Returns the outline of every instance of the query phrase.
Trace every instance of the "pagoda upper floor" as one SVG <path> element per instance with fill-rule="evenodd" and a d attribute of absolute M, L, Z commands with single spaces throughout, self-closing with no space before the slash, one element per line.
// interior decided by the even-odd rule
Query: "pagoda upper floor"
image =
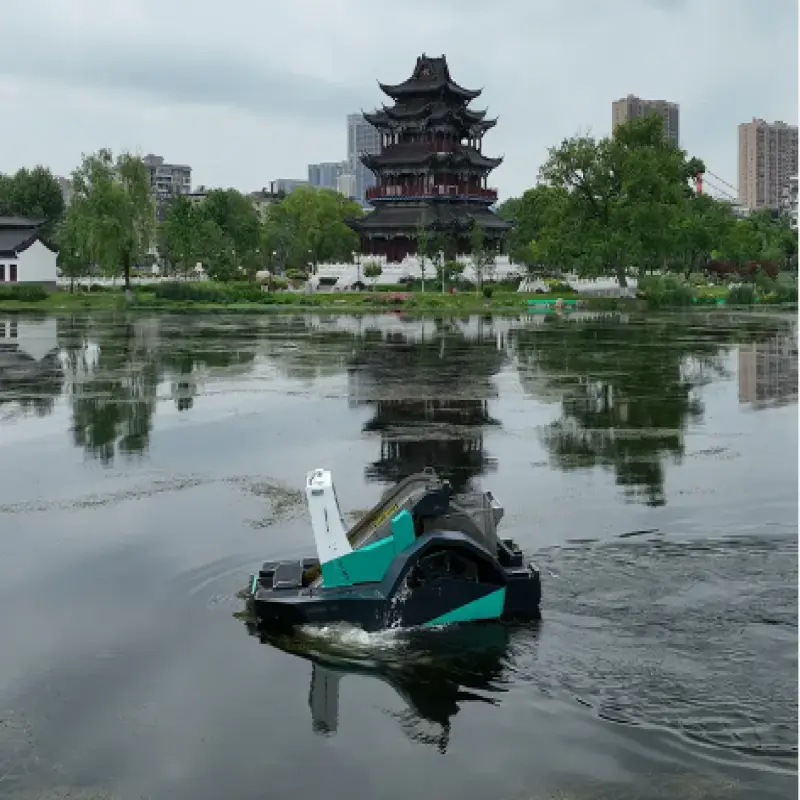
<path fill-rule="evenodd" d="M 418 58 L 414 72 L 408 80 L 394 85 L 379 83 L 380 89 L 395 101 L 391 106 L 384 105 L 377 111 L 364 113 L 364 119 L 384 134 L 405 136 L 428 131 L 452 132 L 460 138 L 479 138 L 496 124 L 497 119 L 486 119 L 487 110 L 475 110 L 468 107 L 471 100 L 479 96 L 483 90 L 468 90 L 454 82 L 451 78 L 445 57 L 429 58 L 423 54 Z"/>
<path fill-rule="evenodd" d="M 378 83 L 383 92 L 397 101 L 413 97 L 425 96 L 427 97 L 438 96 L 459 102 L 466 103 L 480 96 L 483 90 L 472 90 L 464 88 L 452 80 L 445 56 L 437 57 L 429 57 L 423 53 L 417 60 L 414 71 L 409 79 L 399 84 L 392 84 Z"/>

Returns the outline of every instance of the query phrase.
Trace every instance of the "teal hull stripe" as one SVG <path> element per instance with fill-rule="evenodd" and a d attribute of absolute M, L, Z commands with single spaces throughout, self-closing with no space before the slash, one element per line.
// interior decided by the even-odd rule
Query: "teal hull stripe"
<path fill-rule="evenodd" d="M 395 556 L 413 544 L 415 540 L 414 523 L 411 515 L 405 508 L 391 519 L 391 534 L 387 537 L 322 564 L 321 568 L 324 588 L 346 587 L 364 583 L 379 582 L 387 572 Z"/>
<path fill-rule="evenodd" d="M 448 612 L 423 624 L 428 626 L 499 618 L 502 614 L 504 606 L 506 589 L 504 587 Z"/>

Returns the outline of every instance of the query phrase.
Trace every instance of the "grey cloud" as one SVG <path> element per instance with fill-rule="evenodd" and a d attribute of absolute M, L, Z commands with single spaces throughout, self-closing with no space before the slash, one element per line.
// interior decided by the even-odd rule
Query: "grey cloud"
<path fill-rule="evenodd" d="M 643 0 L 644 6 L 649 6 L 660 11 L 675 12 L 684 10 L 688 4 L 688 0 Z"/>
<path fill-rule="evenodd" d="M 324 118 L 341 113 L 342 108 L 357 109 L 370 94 L 366 87 L 349 87 L 241 58 L 231 52 L 149 49 L 117 44 L 113 48 L 94 42 L 65 57 L 63 49 L 47 46 L 35 48 L 21 47 L 11 54 L 7 50 L 0 66 L 0 75 L 38 79 L 52 83 L 110 90 L 139 92 L 170 102 L 235 108 L 259 115 L 277 115 L 305 118 Z"/>
<path fill-rule="evenodd" d="M 308 162 L 344 157 L 346 113 L 385 101 L 375 81 L 396 82 L 408 77 L 418 53 L 447 54 L 455 80 L 485 93 L 476 104 L 501 119 L 486 145 L 491 154 L 506 154 L 506 162 L 492 175 L 504 195 L 520 192 L 532 183 L 549 146 L 581 129 L 603 136 L 611 129 L 610 101 L 629 92 L 677 101 L 681 106 L 681 141 L 689 152 L 702 156 L 717 174 L 736 182 L 737 124 L 755 115 L 797 122 L 797 5 L 789 0 L 493 0 L 404 0 L 398 4 L 373 0 L 261 0 L 194 0 L 189 14 L 187 0 L 127 0 L 123 3 L 91 0 L 1 0 L 5 38 L 0 68 L 0 106 L 14 122 L 0 131 L 0 171 L 43 161 L 65 173 L 88 146 L 139 146 L 194 165 L 196 182 L 246 187 L 277 176 L 303 175 Z M 58 137 L 51 136 L 53 117 L 58 120 Z"/>

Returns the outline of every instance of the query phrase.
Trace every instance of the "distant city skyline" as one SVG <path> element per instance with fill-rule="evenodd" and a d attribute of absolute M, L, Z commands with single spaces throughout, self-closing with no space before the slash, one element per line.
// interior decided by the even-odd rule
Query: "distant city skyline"
<path fill-rule="evenodd" d="M 663 98 L 680 104 L 680 145 L 733 185 L 738 181 L 738 125 L 755 117 L 797 125 L 797 3 L 756 4 L 748 0 L 617 0 L 611 5 L 574 0 L 546 3 L 500 0 L 491 6 L 471 0 L 409 1 L 401 5 L 348 0 L 347 12 L 320 0 L 267 6 L 251 0 L 235 0 L 237 26 L 214 24 L 209 0 L 198 0 L 189 16 L 179 0 L 127 0 L 123 18 L 105 13 L 95 0 L 58 5 L 58 15 L 47 0 L 6 0 L 4 7 L 4 57 L 0 66 L 0 102 L 8 119 L 0 152 L 0 172 L 41 163 L 65 177 L 80 163 L 81 154 L 106 147 L 142 155 L 152 151 L 192 166 L 194 183 L 252 191 L 276 177 L 304 178 L 309 163 L 342 161 L 346 154 L 342 120 L 355 110 L 371 110 L 383 101 L 377 82 L 402 81 L 419 53 L 444 54 L 464 84 L 484 88 L 481 100 L 501 122 L 491 136 L 491 150 L 506 159 L 492 177 L 503 199 L 533 186 L 550 147 L 577 133 L 610 134 L 609 103 L 632 92 L 644 98 Z M 682 44 L 659 48 L 641 31 L 658 32 L 659 41 Z M 626 44 L 600 53 L 596 42 L 602 39 Z M 408 14 L 420 15 L 424 9 L 425 25 L 408 25 Z M 685 38 L 690 30 L 702 32 L 702 47 Z M 269 47 L 263 47 L 263 30 L 278 31 Z M 181 18 L 181 41 L 174 39 L 174 18 Z M 402 29 L 401 45 L 385 43 Z M 71 47 L 62 47 L 67 30 Z M 502 36 L 502 47 L 489 46 Z"/>

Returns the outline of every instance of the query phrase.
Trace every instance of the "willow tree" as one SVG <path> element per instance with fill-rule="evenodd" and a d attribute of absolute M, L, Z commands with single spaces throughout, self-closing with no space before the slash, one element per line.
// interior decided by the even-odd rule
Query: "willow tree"
<path fill-rule="evenodd" d="M 101 149 L 96 153 L 83 156 L 81 166 L 72 174 L 72 199 L 67 214 L 69 227 L 74 231 L 75 245 L 80 252 L 85 253 L 108 275 L 117 276 L 121 271 L 127 293 L 130 289 L 131 266 L 147 252 L 153 238 L 155 226 L 154 204 L 150 192 L 149 172 L 141 159 L 125 152 L 115 159 L 110 149 Z"/>

